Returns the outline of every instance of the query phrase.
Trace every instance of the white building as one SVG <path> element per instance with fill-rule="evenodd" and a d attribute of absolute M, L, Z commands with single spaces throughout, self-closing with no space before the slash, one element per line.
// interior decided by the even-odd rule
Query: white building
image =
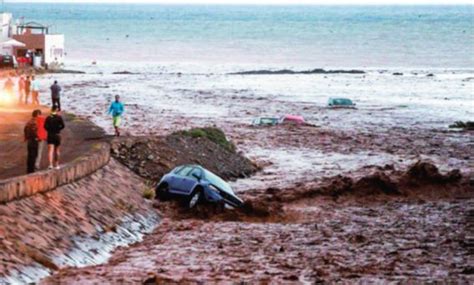
<path fill-rule="evenodd" d="M 64 47 L 65 45 L 64 35 L 60 34 L 54 34 L 50 33 L 50 27 L 36 22 L 28 22 L 26 23 L 22 20 L 17 20 L 16 24 L 13 23 L 13 15 L 10 13 L 0 13 L 0 22 L 1 26 L 0 37 L 0 51 L 1 55 L 14 55 L 19 62 L 27 62 L 31 59 L 31 63 L 37 67 L 42 66 L 50 68 L 55 68 L 59 67 L 64 63 L 65 55 Z"/>
<path fill-rule="evenodd" d="M 36 58 L 34 62 L 37 67 L 42 66 L 53 68 L 61 66 L 64 62 L 65 53 L 64 48 L 64 35 L 50 33 L 50 27 L 34 22 L 30 22 L 24 23 L 23 20 L 18 20 L 15 24 L 11 13 L 0 13 L 0 51 L 1 55 L 13 55 L 20 62 L 26 58 Z"/>
<path fill-rule="evenodd" d="M 64 46 L 65 44 L 64 35 L 60 34 L 53 34 L 49 33 L 49 27 L 35 22 L 29 22 L 27 23 L 21 23 L 16 26 L 16 30 L 12 37 L 16 40 L 25 44 L 25 47 L 20 47 L 15 49 L 15 56 L 20 57 L 19 58 L 27 56 L 30 51 L 37 57 L 41 57 L 41 65 L 53 68 L 58 67 L 64 63 L 65 55 Z"/>
<path fill-rule="evenodd" d="M 3 42 L 7 40 L 11 37 L 12 33 L 12 22 L 13 18 L 11 13 L 0 13 L 1 32 L 0 37 L 0 43 Z"/>

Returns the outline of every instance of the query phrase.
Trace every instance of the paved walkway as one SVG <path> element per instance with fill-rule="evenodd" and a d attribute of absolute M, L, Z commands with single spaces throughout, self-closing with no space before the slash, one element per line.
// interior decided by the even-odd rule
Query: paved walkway
<path fill-rule="evenodd" d="M 26 144 L 23 139 L 23 132 L 24 126 L 31 116 L 33 109 L 32 107 L 16 108 L 0 108 L 0 179 L 3 179 L 26 174 Z M 89 122 L 69 114 L 62 114 L 65 120 L 66 128 L 62 133 L 63 141 L 61 163 L 65 163 L 74 160 L 83 153 L 87 152 L 97 141 L 106 139 L 103 130 Z M 48 166 L 46 151 L 45 147 L 41 168 L 44 169 Z M 48 115 L 49 111 L 45 108 L 41 108 L 44 114 Z"/>

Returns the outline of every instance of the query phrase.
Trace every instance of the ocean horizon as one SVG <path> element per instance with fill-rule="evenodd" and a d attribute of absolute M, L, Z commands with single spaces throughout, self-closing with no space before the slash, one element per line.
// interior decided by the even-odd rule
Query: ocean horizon
<path fill-rule="evenodd" d="M 219 65 L 226 64 L 238 64 L 273 67 L 287 66 L 297 69 L 314 67 L 381 68 L 474 68 L 474 23 L 474 5 L 400 6 L 352 6 L 348 5 L 334 6 L 284 5 L 280 6 L 230 5 L 96 4 L 7 3 L 4 10 L 13 13 L 15 19 L 22 18 L 51 26 L 52 33 L 65 33 L 66 41 L 67 62 L 81 61 L 85 62 L 102 61 L 149 63 L 185 63 Z"/>

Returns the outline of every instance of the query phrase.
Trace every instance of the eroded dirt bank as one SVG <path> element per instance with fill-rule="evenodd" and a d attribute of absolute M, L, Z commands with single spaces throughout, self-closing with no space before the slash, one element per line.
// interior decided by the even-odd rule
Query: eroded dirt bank
<path fill-rule="evenodd" d="M 107 264 L 79 269 L 66 269 L 44 280 L 42 284 L 113 284 L 122 283 L 141 284 L 224 282 L 344 282 L 410 281 L 415 282 L 440 281 L 473 282 L 472 269 L 468 262 L 469 250 L 468 209 L 473 207 L 473 183 L 468 179 L 462 178 L 457 170 L 443 175 L 430 163 L 420 162 L 411 166 L 408 171 L 399 171 L 391 168 L 381 169 L 359 179 L 337 176 L 283 189 L 273 188 L 249 191 L 241 194 L 247 202 L 241 210 L 218 212 L 210 207 L 201 207 L 192 212 L 182 209 L 174 203 L 155 202 L 155 206 L 164 218 L 159 228 L 143 241 L 131 247 L 117 250 Z"/>
<path fill-rule="evenodd" d="M 142 195 L 145 186 L 143 180 L 115 160 L 111 160 L 107 166 L 91 175 L 72 184 L 60 187 L 53 191 L 12 202 L 0 206 L 0 284 L 14 282 L 19 283 L 34 282 L 65 266 L 82 266 L 102 263 L 110 256 L 110 252 L 118 246 L 125 245 L 140 240 L 145 233 L 152 231 L 158 222 L 158 218 L 150 203 L 144 202 Z"/>
<path fill-rule="evenodd" d="M 170 171 L 177 166 L 185 164 L 196 164 L 203 165 L 208 169 L 225 179 L 233 179 L 249 177 L 260 169 L 256 164 L 241 154 L 236 152 L 235 147 L 232 143 L 228 141 L 225 135 L 221 130 L 214 128 L 205 128 L 203 129 L 194 129 L 190 131 L 180 131 L 167 136 L 157 137 L 132 137 L 115 139 L 112 144 L 112 155 L 118 160 L 143 178 L 150 179 L 155 182 L 160 180 L 162 176 Z"/>

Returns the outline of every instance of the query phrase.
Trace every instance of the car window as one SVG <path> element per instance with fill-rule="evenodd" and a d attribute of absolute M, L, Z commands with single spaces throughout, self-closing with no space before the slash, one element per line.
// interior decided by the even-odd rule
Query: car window
<path fill-rule="evenodd" d="M 184 168 L 184 166 L 180 166 L 176 167 L 173 171 L 173 173 L 177 174 L 178 172 Z"/>
<path fill-rule="evenodd" d="M 201 169 L 197 168 L 195 168 L 190 172 L 189 172 L 187 176 L 192 177 L 190 178 L 197 179 L 192 175 L 195 174 L 200 177 L 202 177 L 202 173 Z"/>
<path fill-rule="evenodd" d="M 176 174 L 181 176 L 185 176 L 194 168 L 190 166 L 186 166 L 182 168 L 176 172 Z"/>

